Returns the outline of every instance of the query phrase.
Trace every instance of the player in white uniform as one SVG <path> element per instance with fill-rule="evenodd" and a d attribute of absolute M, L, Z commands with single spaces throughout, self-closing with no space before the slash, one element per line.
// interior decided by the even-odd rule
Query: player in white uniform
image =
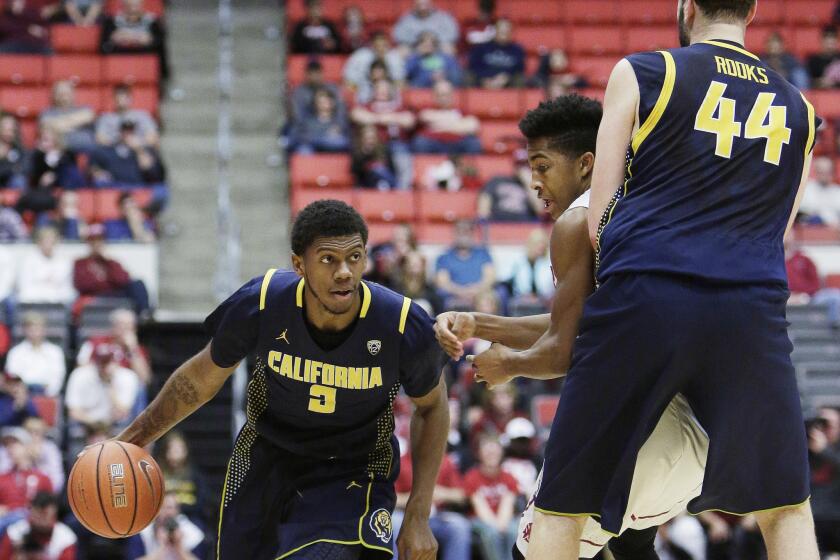
<path fill-rule="evenodd" d="M 463 355 L 463 341 L 474 337 L 492 341 L 491 349 L 473 358 L 477 378 L 493 386 L 521 377 L 548 379 L 563 376 L 568 367 L 584 301 L 594 289 L 593 266 L 594 255 L 588 238 L 587 212 L 596 138 L 602 110 L 598 102 L 572 94 L 545 103 L 528 113 L 519 125 L 527 139 L 533 187 L 555 220 L 551 238 L 550 254 L 556 287 L 551 314 L 528 317 L 501 317 L 477 313 L 447 312 L 438 317 L 436 325 L 438 340 L 450 356 L 456 359 Z M 580 557 L 591 558 L 607 545 L 618 560 L 649 560 L 657 558 L 653 545 L 655 527 L 683 512 L 688 501 L 700 494 L 709 441 L 685 398 L 679 394 L 668 406 L 638 455 L 627 511 L 618 536 L 604 531 L 594 516 L 587 520 L 580 541 Z M 534 510 L 533 497 L 523 514 L 514 555 L 519 558 L 526 556 Z"/>

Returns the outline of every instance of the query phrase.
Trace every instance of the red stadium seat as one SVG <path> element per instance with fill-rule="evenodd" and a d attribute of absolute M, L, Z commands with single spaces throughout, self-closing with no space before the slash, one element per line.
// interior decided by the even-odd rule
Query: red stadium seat
<path fill-rule="evenodd" d="M 787 12 L 787 23 L 797 25 L 808 25 L 821 27 L 827 25 L 831 22 L 834 8 L 837 4 L 835 0 L 798 0 L 797 2 L 786 2 Z M 759 2 L 759 11 L 761 8 L 761 2 Z"/>
<path fill-rule="evenodd" d="M 503 175 L 508 176 L 513 174 L 513 165 L 511 155 L 481 154 L 483 155 L 474 156 L 471 161 L 476 168 L 479 176 L 484 183 L 491 178 L 498 175 Z"/>
<path fill-rule="evenodd" d="M 47 70 L 48 78 L 51 83 L 57 80 L 70 80 L 79 85 L 83 85 L 98 86 L 102 81 L 102 68 L 101 57 L 97 55 L 56 55 L 47 59 Z"/>
<path fill-rule="evenodd" d="M 607 24 L 617 23 L 619 17 L 618 2 L 611 0 L 567 0 L 562 8 L 569 16 L 569 21 L 575 24 L 585 24 L 589 25 L 606 23 Z"/>
<path fill-rule="evenodd" d="M 133 108 L 144 110 L 154 115 L 158 115 L 159 105 L 159 92 L 157 87 L 151 86 L 147 87 L 132 87 Z M 103 111 L 114 111 L 114 106 L 113 92 L 111 87 L 107 87 L 100 89 L 103 101 Z"/>
<path fill-rule="evenodd" d="M 38 133 L 38 121 L 35 117 L 19 120 L 20 133 L 23 144 L 26 148 L 31 148 L 34 146 Z"/>
<path fill-rule="evenodd" d="M 16 204 L 22 193 L 22 190 L 18 189 L 0 189 L 0 204 L 8 206 L 13 206 Z"/>
<path fill-rule="evenodd" d="M 44 420 L 49 427 L 55 427 L 56 425 L 59 406 L 58 399 L 44 395 L 32 395 L 32 402 L 40 418 Z"/>
<path fill-rule="evenodd" d="M 491 244 L 517 244 L 524 243 L 533 230 L 540 228 L 546 229 L 546 227 L 535 223 L 491 223 L 487 229 L 487 241 Z"/>
<path fill-rule="evenodd" d="M 46 57 L 38 55 L 0 55 L 0 84 L 27 85 L 39 85 L 45 83 L 46 79 Z"/>
<path fill-rule="evenodd" d="M 676 25 L 659 27 L 635 26 L 627 29 L 626 38 L 626 48 L 627 52 L 639 52 L 664 49 L 679 47 L 679 39 Z"/>
<path fill-rule="evenodd" d="M 598 55 L 618 53 L 622 53 L 622 42 L 621 38 L 624 33 L 623 28 L 618 26 L 576 26 L 569 29 L 568 50 L 572 53 L 579 55 Z"/>
<path fill-rule="evenodd" d="M 786 0 L 760 0 L 756 14 L 751 26 L 777 25 L 782 24 L 785 18 L 785 6 Z"/>
<path fill-rule="evenodd" d="M 490 153 L 510 153 L 519 148 L 524 147 L 525 139 L 519 130 L 517 120 L 495 121 L 482 121 L 479 136 L 484 151 Z"/>
<path fill-rule="evenodd" d="M 513 89 L 492 90 L 473 88 L 464 91 L 466 112 L 482 119 L 512 119 L 520 116 L 519 90 Z"/>
<path fill-rule="evenodd" d="M 100 35 L 100 30 L 99 26 L 88 26 L 84 27 L 73 25 L 52 25 L 50 33 L 50 39 L 53 50 L 57 53 L 97 53 L 99 49 Z"/>
<path fill-rule="evenodd" d="M 541 54 L 557 48 L 566 48 L 567 43 L 564 31 L 555 25 L 543 25 L 539 26 L 520 26 L 514 27 L 514 39 L 519 43 L 530 53 Z"/>
<path fill-rule="evenodd" d="M 828 274 L 825 279 L 825 283 L 826 287 L 831 288 L 840 288 L 840 274 Z"/>
<path fill-rule="evenodd" d="M 414 173 L 415 185 L 419 188 L 423 188 L 426 175 L 431 167 L 438 165 L 448 158 L 442 155 L 422 154 L 416 154 L 414 157 Z"/>
<path fill-rule="evenodd" d="M 766 46 L 767 40 L 773 33 L 778 33 L 782 36 L 786 46 L 789 51 L 793 51 L 795 47 L 794 42 L 794 33 L 792 29 L 775 26 L 756 26 L 750 25 L 747 31 L 745 42 L 745 46 L 747 50 L 753 53 L 762 53 L 766 51 Z"/>
<path fill-rule="evenodd" d="M 544 394 L 546 395 L 536 395 L 532 400 L 531 406 L 532 408 L 532 420 L 535 426 L 539 430 L 545 431 L 551 427 L 559 402 L 559 395 Z"/>
<path fill-rule="evenodd" d="M 522 113 L 535 108 L 539 105 L 539 103 L 545 100 L 545 90 L 538 88 L 523 90 L 522 103 L 520 108 Z"/>
<path fill-rule="evenodd" d="M 103 107 L 103 102 L 100 88 L 80 88 L 82 87 L 76 89 L 75 96 L 76 103 L 79 105 L 91 107 L 95 112 L 101 112 Z"/>
<path fill-rule="evenodd" d="M 393 232 L 398 224 L 391 222 L 370 222 L 367 224 L 368 228 L 368 245 L 371 246 L 391 240 L 393 236 Z"/>
<path fill-rule="evenodd" d="M 119 199 L 124 191 L 121 189 L 112 188 L 114 189 L 100 189 L 95 191 L 95 216 L 97 221 L 101 221 L 117 219 L 120 217 L 121 213 L 119 206 Z M 152 196 L 152 189 L 139 188 L 129 191 L 132 197 L 140 208 L 144 208 L 150 201 Z"/>
<path fill-rule="evenodd" d="M 459 219 L 474 218 L 476 211 L 478 192 L 470 191 L 447 192 L 443 191 L 420 191 L 418 195 L 419 219 L 426 222 L 452 222 Z"/>
<path fill-rule="evenodd" d="M 293 155 L 290 162 L 291 176 L 291 181 L 294 188 L 301 187 L 328 187 L 333 188 L 350 187 L 353 181 L 350 170 L 350 160 L 347 154 L 317 154 L 313 155 Z"/>
<path fill-rule="evenodd" d="M 591 85 L 601 88 L 605 88 L 607 84 L 612 71 L 620 58 L 613 56 L 603 56 L 601 57 L 579 57 L 572 59 L 572 67 L 576 73 L 583 75 Z"/>
<path fill-rule="evenodd" d="M 145 11 L 153 14 L 159 17 L 164 15 L 164 0 L 145 0 L 143 6 Z M 122 11 L 121 0 L 108 0 L 106 7 L 106 13 L 113 16 Z"/>
<path fill-rule="evenodd" d="M 293 215 L 297 213 L 309 204 L 318 200 L 327 199 L 331 199 L 340 200 L 350 205 L 353 205 L 353 192 L 348 189 L 343 190 L 327 189 L 302 189 L 298 188 L 293 190 L 291 194 L 292 211 Z"/>
<path fill-rule="evenodd" d="M 322 63 L 324 80 L 326 82 L 341 82 L 342 78 L 342 70 L 346 61 L 347 57 L 342 55 L 323 55 L 316 57 L 312 57 L 308 55 L 292 55 L 288 57 L 287 70 L 287 79 L 290 84 L 295 85 L 300 84 L 303 80 L 307 63 L 312 59 L 316 58 Z"/>
<path fill-rule="evenodd" d="M 594 99 L 595 99 L 603 103 L 605 90 L 600 88 L 587 88 L 579 91 L 580 95 Z"/>
<path fill-rule="evenodd" d="M 798 226 L 794 231 L 794 238 L 801 243 L 837 243 L 840 239 L 840 231 L 835 227 L 819 225 L 806 225 Z"/>
<path fill-rule="evenodd" d="M 369 24 L 384 24 L 389 25 L 396 21 L 401 14 L 398 10 L 398 4 L 392 0 L 366 0 L 358 4 L 364 13 L 365 21 Z"/>
<path fill-rule="evenodd" d="M 619 2 L 620 20 L 625 24 L 668 24 L 675 25 L 677 14 L 675 3 L 671 0 L 623 0 Z"/>
<path fill-rule="evenodd" d="M 48 88 L 28 87 L 21 87 L 19 88 L 0 88 L 0 105 L 3 109 L 13 113 L 20 118 L 36 118 L 42 110 L 46 109 L 50 104 L 50 94 Z"/>
<path fill-rule="evenodd" d="M 434 98 L 434 93 L 432 89 L 413 88 L 415 89 L 406 89 L 403 93 L 403 101 L 405 106 L 417 110 L 434 107 L 435 103 Z M 455 105 L 463 110 L 466 109 L 465 97 L 461 91 L 453 91 L 453 101 Z"/>
<path fill-rule="evenodd" d="M 391 191 L 385 192 L 362 189 L 357 189 L 354 193 L 354 206 L 367 221 L 374 222 L 392 222 L 396 223 L 413 221 L 415 217 L 414 207 L 415 207 L 414 193 L 409 191 Z"/>
<path fill-rule="evenodd" d="M 806 93 L 806 97 L 814 106 L 817 114 L 824 119 L 831 119 L 840 118 L 840 90 L 812 90 Z"/>
<path fill-rule="evenodd" d="M 447 223 L 420 223 L 415 225 L 415 234 L 418 240 L 426 244 L 444 245 L 448 246 L 452 244 L 454 237 L 453 226 Z"/>
<path fill-rule="evenodd" d="M 808 56 L 821 51 L 821 29 L 814 27 L 799 27 L 794 30 L 794 35 L 792 49 L 802 60 Z"/>
<path fill-rule="evenodd" d="M 505 17 L 511 19 L 515 25 L 536 25 L 557 24 L 563 21 L 569 10 L 558 8 L 557 0 L 500 0 L 497 3 L 497 14 L 501 17 Z M 463 2 L 468 5 L 471 2 Z"/>
<path fill-rule="evenodd" d="M 109 55 L 104 58 L 104 80 L 109 84 L 127 84 L 132 85 L 137 84 L 156 85 L 159 80 L 159 59 L 154 55 Z"/>
<path fill-rule="evenodd" d="M 81 189 L 77 191 L 78 201 L 78 205 L 80 216 L 86 223 L 92 223 L 97 221 L 96 210 L 96 191 L 93 189 Z"/>

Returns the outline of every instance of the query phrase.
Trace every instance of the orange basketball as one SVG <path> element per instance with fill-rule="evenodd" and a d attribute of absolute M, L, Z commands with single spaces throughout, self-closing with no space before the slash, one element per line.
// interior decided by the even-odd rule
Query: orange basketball
<path fill-rule="evenodd" d="M 68 479 L 67 488 L 69 503 L 76 518 L 90 531 L 107 538 L 122 538 L 138 533 L 153 521 L 162 504 L 164 489 L 163 476 L 157 463 L 145 450 L 132 444 L 116 441 L 109 441 L 86 448 L 75 462 Z"/>

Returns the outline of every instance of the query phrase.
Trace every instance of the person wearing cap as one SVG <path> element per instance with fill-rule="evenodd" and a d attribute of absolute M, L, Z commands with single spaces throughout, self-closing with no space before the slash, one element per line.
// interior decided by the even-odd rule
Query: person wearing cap
<path fill-rule="evenodd" d="M 20 427 L 7 427 L 0 431 L 0 438 L 11 460 L 12 467 L 10 471 L 0 475 L 0 535 L 11 524 L 25 518 L 27 513 L 27 508 L 30 502 L 39 491 L 53 492 L 52 484 L 46 474 L 34 467 L 28 447 L 31 442 L 31 437 L 26 430 Z"/>
<path fill-rule="evenodd" d="M 0 377 L 0 426 L 18 426 L 22 425 L 25 419 L 30 416 L 38 416 L 38 412 L 33 403 L 26 385 L 20 377 L 14 374 L 7 372 Z"/>
<path fill-rule="evenodd" d="M 543 214 L 541 202 L 537 196 L 535 191 L 530 188 L 531 170 L 528 161 L 527 150 L 519 149 L 514 152 L 513 159 L 513 173 L 509 175 L 502 175 L 493 177 L 485 184 L 479 196 L 477 207 L 477 214 L 480 219 L 495 222 L 535 222 Z"/>
<path fill-rule="evenodd" d="M 502 462 L 502 470 L 510 474 L 517 480 L 520 496 L 530 496 L 535 489 L 538 472 L 535 460 L 534 445 L 534 438 L 536 434 L 536 430 L 532 422 L 526 418 L 516 417 L 509 421 L 501 438 L 505 448 L 505 458 Z"/>
<path fill-rule="evenodd" d="M 149 208 L 140 208 L 130 191 L 126 191 L 120 194 L 118 201 L 120 212 L 120 218 L 106 220 L 103 224 L 105 228 L 105 239 L 112 241 L 132 241 L 144 243 L 150 243 L 155 241 L 155 222 L 148 217 Z"/>
<path fill-rule="evenodd" d="M 57 397 L 63 385 L 66 375 L 66 368 L 64 352 L 60 347 L 46 339 L 46 318 L 41 314 L 33 310 L 24 314 L 22 320 L 25 339 L 12 348 L 7 355 L 6 370 L 10 373 L 22 379 L 24 383 L 32 389 L 38 389 L 48 396 Z"/>
<path fill-rule="evenodd" d="M 139 134 L 137 123 L 132 120 L 121 120 L 119 127 L 119 137 L 115 144 L 108 146 L 101 146 L 96 151 L 92 153 L 90 163 L 95 186 L 102 186 L 123 185 L 127 186 L 150 185 L 163 182 L 165 178 L 165 171 L 158 151 Z"/>
<path fill-rule="evenodd" d="M 65 475 L 62 454 L 57 444 L 47 436 L 49 427 L 43 418 L 31 416 L 24 421 L 22 428 L 26 431 L 30 438 L 27 444 L 27 448 L 32 461 L 33 467 L 47 475 L 55 491 L 60 491 L 64 485 Z M 13 469 L 12 460 L 6 447 L 0 446 L 0 474 L 8 472 Z"/>
<path fill-rule="evenodd" d="M 100 343 L 93 348 L 91 365 L 77 367 L 71 374 L 67 385 L 65 401 L 71 422 L 70 435 L 76 440 L 81 440 L 84 432 L 83 427 L 101 422 L 113 426 L 120 426 L 130 420 L 129 414 L 140 390 L 138 376 L 132 371 L 119 365 L 118 361 L 120 350 L 117 346 L 109 343 Z"/>
<path fill-rule="evenodd" d="M 105 254 L 105 227 L 100 224 L 93 224 L 88 227 L 87 240 L 90 251 L 89 255 L 76 261 L 74 265 L 73 274 L 74 286 L 81 296 L 100 297 L 122 297 L 131 299 L 137 311 L 141 312 L 149 308 L 148 293 L 142 281 L 138 280 L 132 280 L 129 274 L 118 261 L 108 258 Z"/>
<path fill-rule="evenodd" d="M 75 560 L 77 556 L 77 537 L 69 527 L 58 520 L 59 501 L 57 495 L 44 491 L 40 491 L 32 498 L 26 518 L 11 524 L 0 542 L 0 560 L 6 560 L 19 557 L 14 555 L 15 551 L 37 549 L 40 555 L 36 557 L 40 560 Z"/>

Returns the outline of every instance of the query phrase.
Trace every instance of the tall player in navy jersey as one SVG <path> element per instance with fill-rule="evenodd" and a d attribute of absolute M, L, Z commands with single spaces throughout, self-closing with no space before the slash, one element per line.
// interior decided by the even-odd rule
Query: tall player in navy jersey
<path fill-rule="evenodd" d="M 300 212 L 292 228 L 293 271 L 271 270 L 245 284 L 207 318 L 205 324 L 213 338 L 206 348 L 175 371 L 157 397 L 117 439 L 145 447 L 214 396 L 241 360 L 254 353 L 257 362 L 248 387 L 247 420 L 236 441 L 226 475 L 218 526 L 217 560 L 366 560 L 392 557 L 393 542 L 391 516 L 395 503 L 394 481 L 398 475 L 400 454 L 394 433 L 393 401 L 401 385 L 415 404 L 411 440 L 414 469 L 413 486 L 397 545 L 402 559 L 434 560 L 437 546 L 428 525 L 433 489 L 446 441 L 449 422 L 445 386 L 440 374 L 445 357 L 435 341 L 432 319 L 411 300 L 361 278 L 366 262 L 367 227 L 359 214 L 341 201 L 317 201 Z"/>
<path fill-rule="evenodd" d="M 817 121 L 812 107 L 797 90 L 743 47 L 746 27 L 755 14 L 756 0 L 679 0 L 681 49 L 632 55 L 618 63 L 609 81 L 598 139 L 589 216 L 589 233 L 595 247 L 598 287 L 585 304 L 571 364 L 552 429 L 527 558 L 545 560 L 577 558 L 578 539 L 587 517 L 597 518 L 605 531 L 617 532 L 625 515 L 638 454 L 670 400 L 679 392 L 686 397 L 710 440 L 702 493 L 688 503 L 689 511 L 719 510 L 736 514 L 755 513 L 771 560 L 818 560 L 810 507 L 806 437 L 792 363 L 785 314 L 787 292 L 782 239 L 791 222 L 809 166 Z"/>

